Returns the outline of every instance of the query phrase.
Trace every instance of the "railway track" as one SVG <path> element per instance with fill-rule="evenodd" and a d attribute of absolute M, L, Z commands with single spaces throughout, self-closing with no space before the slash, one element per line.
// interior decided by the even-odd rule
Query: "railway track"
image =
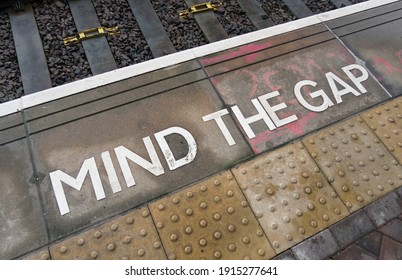
<path fill-rule="evenodd" d="M 206 7 L 204 0 L 170 0 L 166 1 L 154 0 L 48 0 L 31 3 L 19 3 L 17 12 L 11 7 L 0 9 L 0 36 L 3 40 L 0 44 L 0 102 L 5 102 L 21 96 L 95 75 L 179 51 L 232 37 L 285 22 L 353 4 L 364 1 L 331 0 L 225 0 L 219 5 L 213 2 L 215 9 L 180 17 L 178 13 L 194 5 L 199 10 Z M 102 26 L 107 27 L 119 27 L 120 33 L 106 36 L 97 36 L 81 42 L 64 45 L 63 38 L 74 36 L 80 32 Z M 97 35 L 103 31 L 97 30 L 83 34 L 86 36 Z"/>

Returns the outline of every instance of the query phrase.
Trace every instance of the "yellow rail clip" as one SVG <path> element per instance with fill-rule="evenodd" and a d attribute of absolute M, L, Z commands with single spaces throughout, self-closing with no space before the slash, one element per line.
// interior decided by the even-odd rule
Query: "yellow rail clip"
<path fill-rule="evenodd" d="M 64 45 L 67 45 L 80 42 L 84 40 L 105 35 L 115 35 L 120 34 L 120 30 L 118 26 L 114 27 L 108 28 L 102 27 L 94 28 L 82 31 L 77 34 L 77 35 L 69 37 L 63 39 Z"/>
<path fill-rule="evenodd" d="M 220 2 L 207 2 L 205 3 L 197 4 L 189 7 L 187 10 L 180 11 L 179 13 L 179 17 L 184 18 L 188 17 L 189 14 L 193 14 L 202 12 L 214 10 L 214 11 L 218 9 L 223 4 Z"/>

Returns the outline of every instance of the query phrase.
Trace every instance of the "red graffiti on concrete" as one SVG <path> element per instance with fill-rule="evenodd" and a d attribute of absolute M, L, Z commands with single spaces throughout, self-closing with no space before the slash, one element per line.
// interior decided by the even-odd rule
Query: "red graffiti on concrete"
<path fill-rule="evenodd" d="M 305 63 L 302 68 L 295 64 L 291 64 L 288 69 L 290 70 L 298 76 L 298 80 L 306 79 L 313 80 L 315 79 L 317 72 L 321 77 L 324 72 L 322 66 L 319 66 L 313 59 L 309 58 L 305 59 Z"/>
<path fill-rule="evenodd" d="M 255 58 L 258 54 L 254 53 L 267 48 L 268 48 L 272 46 L 272 42 L 262 42 L 264 43 L 254 44 L 250 44 L 243 46 L 238 47 L 238 49 L 229 52 L 225 52 L 212 57 L 204 58 L 200 60 L 203 65 L 205 66 L 217 63 L 235 58 L 240 56 L 247 55 L 246 57 L 246 61 L 250 63 L 251 62 L 253 62 Z"/>
<path fill-rule="evenodd" d="M 277 138 L 283 135 L 291 134 L 297 137 L 303 136 L 306 132 L 306 127 L 309 123 L 309 122 L 317 117 L 317 113 L 313 112 L 309 112 L 309 113 L 305 115 L 301 118 L 294 122 L 288 124 L 275 130 L 271 131 L 267 131 L 257 134 L 254 138 L 249 140 L 249 144 L 250 143 L 254 152 L 254 153 L 258 154 L 263 151 L 259 150 L 258 145 L 261 143 L 265 143 Z"/>
<path fill-rule="evenodd" d="M 308 79 L 313 81 L 319 78 L 323 77 L 328 70 L 324 70 L 325 68 L 329 70 L 336 75 L 341 78 L 347 79 L 347 77 L 343 71 L 341 71 L 333 66 L 332 60 L 330 60 L 332 56 L 336 55 L 332 53 L 327 53 L 325 57 L 329 59 L 324 61 L 324 66 L 320 65 L 312 58 L 307 58 L 303 63 L 301 68 L 299 65 L 293 64 L 290 65 L 286 68 L 296 74 L 298 80 Z"/>
<path fill-rule="evenodd" d="M 400 50 L 396 52 L 396 56 L 397 56 L 401 64 L 402 64 L 402 50 Z"/>
<path fill-rule="evenodd" d="M 246 69 L 242 69 L 241 72 L 249 76 L 251 80 L 252 86 L 249 92 L 249 97 L 254 97 L 258 88 L 258 79 L 255 73 Z"/>
<path fill-rule="evenodd" d="M 263 81 L 264 79 L 265 84 L 269 87 L 271 91 L 276 91 L 281 89 L 281 86 L 275 83 L 271 80 L 271 77 L 279 73 L 279 71 L 275 70 L 267 70 L 262 76 Z"/>
<path fill-rule="evenodd" d="M 386 75 L 390 75 L 396 73 L 402 73 L 402 68 L 394 66 L 390 62 L 385 59 L 381 57 L 375 57 L 373 59 L 375 67 L 379 67 L 379 68 L 384 70 Z M 398 55 L 400 51 L 396 53 Z"/>
<path fill-rule="evenodd" d="M 211 80 L 213 84 L 218 90 L 220 92 L 225 95 L 226 95 L 230 94 L 227 89 L 225 89 L 222 85 L 226 84 L 227 83 L 231 84 L 232 82 L 231 78 L 232 79 L 236 79 L 236 81 L 241 81 L 242 83 L 246 83 L 248 87 L 248 92 L 249 97 L 253 98 L 257 95 L 258 83 L 258 79 L 257 75 L 253 72 L 246 69 L 243 69 L 239 70 L 235 70 L 234 75 L 229 77 L 229 81 L 226 81 L 226 83 L 220 83 L 220 80 L 216 78 L 211 78 Z M 247 94 L 247 92 L 244 92 L 244 94 Z M 233 87 L 233 84 L 230 86 Z M 233 89 L 236 90 L 236 88 Z"/>
<path fill-rule="evenodd" d="M 355 58 L 342 48 L 332 46 L 328 48 L 320 48 L 307 53 L 305 52 L 298 55 L 291 55 L 291 59 L 277 60 L 263 64 L 259 63 L 251 66 L 235 70 L 229 74 L 225 74 L 216 79 L 212 79 L 219 92 L 223 95 L 227 104 L 235 104 L 238 99 L 242 100 L 247 96 L 252 99 L 269 92 L 279 91 L 279 95 L 273 100 L 271 106 L 282 103 L 286 104 L 287 109 L 280 110 L 276 113 L 280 119 L 296 114 L 298 118 L 297 120 L 272 130 L 267 129 L 259 134 L 255 130 L 256 136 L 248 140 L 254 152 L 258 154 L 263 151 L 267 150 L 271 142 L 282 144 L 277 141 L 287 141 L 292 138 L 301 136 L 305 134 L 311 126 L 312 121 L 317 118 L 318 113 L 309 111 L 300 113 L 294 112 L 301 106 L 293 94 L 295 82 L 303 80 L 309 80 L 319 82 L 325 79 L 326 73 L 331 72 L 345 81 L 349 79 L 342 69 L 342 67 L 355 62 Z M 240 50 L 220 56 L 218 60 L 210 60 L 206 63 L 217 63 L 223 60 L 232 58 L 236 56 L 243 55 Z M 312 91 L 325 88 L 326 84 L 317 85 L 317 89 L 313 87 L 306 87 L 303 91 L 307 102 L 311 101 L 312 97 L 310 95 Z M 246 65 L 260 57 L 256 58 L 261 52 L 255 52 L 247 58 L 243 56 L 241 62 Z M 236 60 L 236 67 L 242 66 Z M 226 64 L 222 62 L 222 66 Z"/>

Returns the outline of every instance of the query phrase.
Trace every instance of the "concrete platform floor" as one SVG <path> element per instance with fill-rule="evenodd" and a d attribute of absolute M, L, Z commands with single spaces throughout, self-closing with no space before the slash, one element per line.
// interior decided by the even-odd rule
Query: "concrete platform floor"
<path fill-rule="evenodd" d="M 402 1 L 384 1 L 376 6 L 370 1 L 345 10 L 354 12 L 341 14 L 337 11 L 309 18 L 170 56 L 36 94 L 0 106 L 0 259 L 296 259 L 401 259 L 402 171 L 402 64 L 401 53 Z M 357 12 L 356 7 L 367 7 Z"/>
<path fill-rule="evenodd" d="M 205 180 L 151 202 L 135 210 L 60 241 L 24 257 L 28 259 L 246 259 L 401 259 L 402 172 L 400 164 L 389 150 L 393 150 L 397 158 L 401 155 L 401 149 L 398 145 L 399 139 L 387 149 L 382 140 L 395 133 L 395 125 L 400 127 L 402 120 L 399 111 L 402 106 L 402 98 L 397 98 L 321 130 L 316 133 L 247 161 L 233 168 L 219 173 Z M 381 114 L 388 122 L 381 134 L 374 128 L 381 125 L 381 120 L 369 118 L 374 114 Z M 331 157 L 320 158 L 320 153 L 331 153 Z M 323 142 L 319 151 L 313 148 Z M 341 183 L 338 188 L 335 183 L 338 179 Z M 327 162 L 333 163 L 328 169 Z"/>

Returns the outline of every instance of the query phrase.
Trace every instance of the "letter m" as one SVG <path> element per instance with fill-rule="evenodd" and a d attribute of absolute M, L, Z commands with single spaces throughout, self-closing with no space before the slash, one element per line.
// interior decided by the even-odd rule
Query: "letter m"
<path fill-rule="evenodd" d="M 89 173 L 93 186 L 97 200 L 105 199 L 105 194 L 100 177 L 96 164 L 94 157 L 86 159 L 83 163 L 76 179 L 63 172 L 59 170 L 50 173 L 50 177 L 56 199 L 61 215 L 64 215 L 70 212 L 66 197 L 62 184 L 63 181 L 66 184 L 79 191 L 81 190 L 87 174 Z"/>

